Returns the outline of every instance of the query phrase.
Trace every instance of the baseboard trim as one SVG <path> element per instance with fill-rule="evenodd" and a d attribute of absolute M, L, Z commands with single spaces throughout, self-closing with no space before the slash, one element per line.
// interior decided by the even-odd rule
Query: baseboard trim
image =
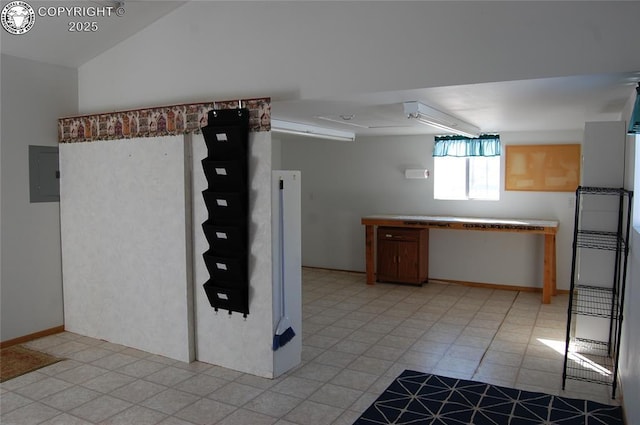
<path fill-rule="evenodd" d="M 617 395 L 616 399 L 618 400 L 620 405 L 622 409 L 623 423 L 627 424 L 631 423 L 628 420 L 627 416 L 627 412 L 625 408 L 624 398 L 623 391 L 622 379 L 621 378 L 620 371 L 618 368 L 617 383 Z"/>
<path fill-rule="evenodd" d="M 429 282 L 439 282 L 451 284 L 456 284 L 465 286 L 474 287 L 493 289 L 506 290 L 526 292 L 542 292 L 542 288 L 540 287 L 519 286 L 515 285 L 507 285 L 490 283 L 476 282 L 464 281 L 445 279 L 429 279 Z M 556 294 L 568 294 L 570 290 L 558 289 Z"/>
<path fill-rule="evenodd" d="M 15 345 L 24 343 L 40 338 L 47 336 L 52 335 L 63 332 L 65 331 L 64 325 L 60 325 L 52 328 L 47 329 L 23 336 L 9 340 L 0 342 L 0 349 L 8 347 Z"/>
<path fill-rule="evenodd" d="M 542 292 L 542 287 L 534 287 L 524 286 L 508 285 L 489 283 L 464 281 L 445 279 L 429 279 L 429 282 L 440 282 L 450 284 L 457 284 L 465 286 L 486 288 L 527 292 Z M 331 268 L 314 266 L 302 266 L 302 268 L 310 269 L 352 273 L 365 274 L 364 272 L 349 270 Z M 558 289 L 556 294 L 569 294 L 569 290 L 563 289 Z"/>
<path fill-rule="evenodd" d="M 351 270 L 346 269 L 332 268 L 317 266 L 309 266 L 303 265 L 302 268 L 303 269 L 322 270 L 327 271 L 338 272 L 351 273 L 365 275 L 365 272 L 361 271 L 357 271 Z"/>

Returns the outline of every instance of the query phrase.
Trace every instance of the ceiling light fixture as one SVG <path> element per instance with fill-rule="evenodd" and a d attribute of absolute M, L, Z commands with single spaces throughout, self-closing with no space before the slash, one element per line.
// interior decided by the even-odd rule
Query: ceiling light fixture
<path fill-rule="evenodd" d="M 355 133 L 320 127 L 304 124 L 273 119 L 271 121 L 271 131 L 281 133 L 290 134 L 341 141 L 355 141 Z"/>
<path fill-rule="evenodd" d="M 362 128 L 370 128 L 369 126 L 360 124 L 353 121 L 342 118 L 342 116 L 333 117 L 319 116 L 314 116 L 315 119 L 318 119 L 331 122 L 338 123 L 342 125 L 347 125 Z"/>
<path fill-rule="evenodd" d="M 417 101 L 404 102 L 404 112 L 407 117 L 418 121 L 424 124 L 432 126 L 441 130 L 471 138 L 477 138 L 480 134 L 480 129 L 472 125 Z"/>

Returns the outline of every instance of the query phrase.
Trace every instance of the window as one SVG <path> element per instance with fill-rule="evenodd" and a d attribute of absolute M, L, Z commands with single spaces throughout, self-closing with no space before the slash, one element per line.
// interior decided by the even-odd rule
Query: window
<path fill-rule="evenodd" d="M 501 150 L 499 136 L 491 135 L 473 139 L 458 136 L 436 137 L 434 148 L 434 198 L 444 200 L 498 200 L 500 191 L 500 156 Z"/>

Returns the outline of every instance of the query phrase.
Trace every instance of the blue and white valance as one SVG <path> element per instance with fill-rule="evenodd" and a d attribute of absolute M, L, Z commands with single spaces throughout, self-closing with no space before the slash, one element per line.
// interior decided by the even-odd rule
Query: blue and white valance
<path fill-rule="evenodd" d="M 433 156 L 438 157 L 450 156 L 457 157 L 471 157 L 478 156 L 489 157 L 501 155 L 500 135 L 482 135 L 477 138 L 471 138 L 460 136 L 441 136 L 435 137 Z"/>

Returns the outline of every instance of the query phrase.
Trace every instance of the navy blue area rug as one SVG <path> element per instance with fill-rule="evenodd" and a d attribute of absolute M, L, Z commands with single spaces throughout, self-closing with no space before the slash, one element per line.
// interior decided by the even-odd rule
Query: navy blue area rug
<path fill-rule="evenodd" d="M 520 390 L 460 379 L 444 377 L 410 370 L 405 370 L 361 416 L 353 425 L 407 424 L 434 425 L 551 425 L 623 425 L 621 407 L 584 400 L 574 399 L 534 392 Z"/>

